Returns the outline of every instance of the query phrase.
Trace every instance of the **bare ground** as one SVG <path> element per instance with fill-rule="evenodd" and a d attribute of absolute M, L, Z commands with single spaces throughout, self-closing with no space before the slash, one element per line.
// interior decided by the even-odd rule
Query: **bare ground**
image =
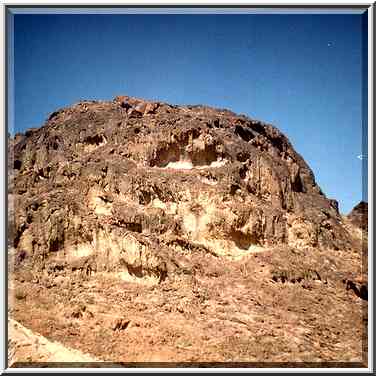
<path fill-rule="evenodd" d="M 100 274 L 68 278 L 64 277 L 41 282 L 31 277 L 29 281 L 14 280 L 10 289 L 10 316 L 31 330 L 44 336 L 50 341 L 55 341 L 105 362 L 120 362 L 124 364 L 136 362 L 198 364 L 226 362 L 224 366 L 238 363 L 242 366 L 290 366 L 334 366 L 338 367 L 365 366 L 367 301 L 357 296 L 353 290 L 345 288 L 346 265 L 360 262 L 356 254 L 312 251 L 308 254 L 287 248 L 250 254 L 240 261 L 228 260 L 208 254 L 192 254 L 193 265 L 199 266 L 158 284 L 143 283 L 142 277 L 136 282 L 121 281 L 113 276 Z M 304 259 L 309 259 L 311 273 L 305 268 Z M 26 354 L 17 361 L 27 361 L 32 354 Z M 312 259 L 317 259 L 317 265 L 312 264 Z"/>

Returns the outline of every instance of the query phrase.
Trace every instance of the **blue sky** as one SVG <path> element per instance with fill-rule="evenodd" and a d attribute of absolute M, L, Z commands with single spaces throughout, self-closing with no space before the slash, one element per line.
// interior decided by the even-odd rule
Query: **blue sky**
<path fill-rule="evenodd" d="M 346 213 L 362 199 L 362 161 L 356 157 L 367 152 L 362 147 L 362 123 L 363 119 L 362 104 L 362 65 L 366 57 L 362 52 L 362 15 L 338 14 L 280 14 L 208 15 L 146 14 L 130 15 L 16 14 L 14 19 L 14 129 L 10 128 L 11 133 L 42 125 L 50 112 L 85 99 L 111 100 L 114 96 L 123 94 L 168 102 L 174 104 L 203 104 L 229 109 L 273 124 L 288 136 L 295 148 L 313 169 L 317 181 L 327 196 L 339 200 L 340 211 Z"/>

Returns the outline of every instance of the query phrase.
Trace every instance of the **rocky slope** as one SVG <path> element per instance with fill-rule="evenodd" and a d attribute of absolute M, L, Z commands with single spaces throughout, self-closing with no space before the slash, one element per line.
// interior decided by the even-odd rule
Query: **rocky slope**
<path fill-rule="evenodd" d="M 350 327 L 336 335 L 336 339 L 348 339 L 351 350 L 347 360 L 363 361 L 363 295 L 350 295 L 343 283 L 363 275 L 362 258 L 365 242 L 355 234 L 359 222 L 339 215 L 337 202 L 326 197 L 317 184 L 310 168 L 284 135 L 276 127 L 228 111 L 201 106 L 177 106 L 122 96 L 110 102 L 85 101 L 53 113 L 41 128 L 31 129 L 9 141 L 9 197 L 10 268 L 15 285 L 14 314 L 22 322 L 52 337 L 62 329 L 66 342 L 70 338 L 63 327 L 67 317 L 77 323 L 89 344 L 81 337 L 74 345 L 85 352 L 114 361 L 150 361 L 150 354 L 165 347 L 158 359 L 173 361 L 229 360 L 214 347 L 205 354 L 201 353 L 203 340 L 200 336 L 216 336 L 218 329 L 200 328 L 197 321 L 200 316 L 213 325 L 219 320 L 224 337 L 231 340 L 240 336 L 220 320 L 232 313 L 236 323 L 248 327 L 244 338 L 249 342 L 252 323 L 263 315 L 259 308 L 268 306 L 271 323 L 279 315 L 287 326 L 276 329 L 275 340 L 287 337 L 287 327 L 299 337 L 306 329 L 297 329 L 299 315 L 308 316 L 304 312 L 289 314 L 294 297 L 301 296 L 297 306 L 310 303 L 313 317 L 332 305 L 337 309 L 344 304 L 348 316 L 342 319 L 358 322 L 357 334 Z M 99 324 L 106 314 L 117 322 L 109 325 L 108 345 L 120 340 L 118 332 L 136 333 L 141 328 L 149 328 L 153 342 L 147 346 L 151 353 L 140 350 L 146 345 L 137 335 L 128 337 L 135 347 L 135 352 L 122 350 L 101 353 L 93 336 L 98 324 L 88 323 L 95 317 Z M 269 351 L 269 345 L 251 355 L 249 345 L 240 360 L 244 361 L 329 360 L 310 345 L 306 345 L 303 358 L 295 345 L 286 343 L 276 355 Z M 176 344 L 176 333 L 182 330 L 189 334 L 196 326 L 199 334 L 191 346 L 195 355 L 184 356 Z M 54 315 L 55 330 L 35 324 L 35 315 Z M 287 293 L 283 308 L 272 303 L 286 286 L 295 289 Z M 18 306 L 24 304 L 29 293 L 30 312 L 25 316 Z M 326 294 L 325 303 L 316 305 L 316 295 Z M 170 315 L 177 325 L 166 327 L 164 321 Z M 125 306 L 135 320 L 123 319 Z M 224 317 L 217 319 L 218 304 L 222 307 Z M 147 306 L 153 318 L 149 317 L 141 306 Z M 163 314 L 159 322 L 155 323 L 156 312 Z M 74 299 L 83 292 L 95 294 Z M 48 308 L 32 305 L 44 301 Z M 44 294 L 42 286 L 49 288 L 48 298 Z M 331 316 L 329 329 L 337 325 Z M 59 302 L 60 318 L 53 301 Z M 337 357 L 339 343 L 331 356 Z M 230 345 L 231 359 L 237 359 Z M 23 290 L 26 285 L 29 292 L 24 297 Z"/>
<path fill-rule="evenodd" d="M 31 361 L 31 363 L 42 363 L 47 361 L 55 364 L 68 362 L 91 363 L 99 362 L 99 361 L 85 354 L 81 354 L 78 350 L 70 350 L 60 344 L 51 342 L 41 336 L 34 333 L 17 322 L 10 318 L 8 325 L 9 338 L 10 338 L 8 345 L 9 363 L 10 367 L 14 364 L 19 366 L 21 362 L 27 367 Z"/>
<path fill-rule="evenodd" d="M 368 205 L 366 202 L 362 201 L 357 205 L 353 208 L 353 210 L 349 213 L 348 218 L 353 225 L 363 230 L 367 230 L 368 232 Z"/>

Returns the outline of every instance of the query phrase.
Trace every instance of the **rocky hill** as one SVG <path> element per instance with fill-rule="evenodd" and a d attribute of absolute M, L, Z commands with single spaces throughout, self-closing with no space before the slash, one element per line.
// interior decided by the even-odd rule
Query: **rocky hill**
<path fill-rule="evenodd" d="M 355 206 L 348 216 L 349 219 L 354 225 L 355 226 L 368 231 L 368 205 L 366 202 L 362 201 L 357 205 Z"/>
<path fill-rule="evenodd" d="M 14 297 L 10 313 L 26 326 L 46 336 L 104 360 L 128 362 L 132 361 L 253 362 L 312 362 L 317 361 L 364 362 L 364 312 L 366 280 L 363 268 L 365 243 L 360 235 L 367 229 L 351 216 L 341 217 L 336 200 L 327 198 L 315 181 L 314 174 L 286 137 L 274 126 L 226 110 L 200 106 L 177 106 L 120 95 L 110 102 L 87 101 L 53 112 L 42 127 L 18 134 L 8 142 L 9 161 L 9 259 Z"/>

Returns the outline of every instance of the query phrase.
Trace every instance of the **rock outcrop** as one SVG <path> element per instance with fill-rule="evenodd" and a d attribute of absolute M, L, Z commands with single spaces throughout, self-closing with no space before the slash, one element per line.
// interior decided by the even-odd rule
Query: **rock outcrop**
<path fill-rule="evenodd" d="M 22 348 L 24 328 L 13 324 L 10 361 L 82 359 L 83 355 L 109 362 L 149 362 L 168 362 L 161 365 L 196 363 L 216 362 L 222 368 L 224 362 L 241 362 L 238 367 L 258 366 L 263 362 L 297 362 L 296 366 L 325 361 L 326 368 L 343 361 L 359 368 L 367 362 L 367 317 L 365 313 L 368 297 L 366 260 L 367 232 L 363 230 L 363 204 L 348 217 L 340 216 L 337 201 L 326 197 L 316 182 L 313 172 L 284 135 L 274 126 L 226 110 L 200 106 L 177 106 L 120 95 L 110 102 L 85 101 L 52 113 L 41 128 L 29 130 L 9 140 L 9 284 L 9 314 L 21 324 L 44 337 L 27 349 Z M 68 349 L 63 359 L 57 357 L 51 343 L 60 344 Z M 37 342 L 41 340 L 49 352 L 40 352 Z M 76 357 L 69 349 L 79 350 Z"/>
<path fill-rule="evenodd" d="M 368 231 L 368 203 L 363 201 L 360 202 L 360 203 L 356 205 L 348 215 L 347 217 L 353 225 L 359 227 L 360 229 Z"/>
<path fill-rule="evenodd" d="M 18 134 L 10 144 L 10 167 L 15 173 L 10 179 L 9 191 L 14 211 L 9 227 L 14 227 L 13 244 L 17 252 L 17 259 L 44 267 L 46 259 L 58 259 L 70 264 L 82 259 L 94 272 L 104 270 L 161 281 L 176 267 L 175 241 L 204 248 L 217 255 L 236 258 L 264 247 L 271 247 L 284 244 L 300 248 L 313 247 L 345 250 L 351 247 L 349 235 L 341 225 L 336 202 L 327 198 L 316 183 L 312 171 L 285 136 L 274 126 L 223 110 L 200 106 L 175 106 L 122 96 L 111 102 L 86 101 L 52 113 L 43 127 Z M 72 270 L 72 264 L 63 267 Z"/>

